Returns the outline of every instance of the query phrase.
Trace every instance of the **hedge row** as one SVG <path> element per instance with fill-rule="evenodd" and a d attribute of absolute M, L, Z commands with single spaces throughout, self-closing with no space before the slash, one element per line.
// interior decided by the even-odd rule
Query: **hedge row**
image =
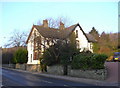
<path fill-rule="evenodd" d="M 104 67 L 104 62 L 106 61 L 107 57 L 108 56 L 103 54 L 99 54 L 85 53 L 81 53 L 73 57 L 73 61 L 72 61 L 71 65 L 73 69 L 103 69 Z"/>

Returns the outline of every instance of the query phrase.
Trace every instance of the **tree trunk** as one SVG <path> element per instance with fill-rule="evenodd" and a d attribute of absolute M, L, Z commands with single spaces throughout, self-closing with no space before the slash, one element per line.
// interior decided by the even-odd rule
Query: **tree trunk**
<path fill-rule="evenodd" d="M 63 75 L 67 75 L 68 73 L 68 67 L 69 66 L 65 65 L 64 66 L 63 72 L 64 71 Z"/>

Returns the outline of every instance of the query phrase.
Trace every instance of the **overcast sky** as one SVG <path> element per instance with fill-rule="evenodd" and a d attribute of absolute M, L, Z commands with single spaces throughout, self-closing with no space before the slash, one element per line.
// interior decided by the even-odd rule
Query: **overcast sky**
<path fill-rule="evenodd" d="M 33 24 L 36 24 L 39 19 L 41 20 L 45 19 L 49 17 L 55 18 L 60 17 L 64 17 L 70 19 L 71 21 L 70 25 L 72 25 L 78 23 L 79 23 L 85 32 L 87 33 L 93 28 L 91 27 L 95 27 L 98 31 L 100 33 L 104 31 L 108 33 L 111 32 L 113 33 L 118 32 L 118 2 L 75 2 L 71 1 L 73 2 L 0 2 L 0 35 L 1 39 L 0 42 L 0 46 L 3 46 L 7 41 L 10 35 L 12 35 L 12 32 L 15 30 L 29 32 L 32 27 Z"/>

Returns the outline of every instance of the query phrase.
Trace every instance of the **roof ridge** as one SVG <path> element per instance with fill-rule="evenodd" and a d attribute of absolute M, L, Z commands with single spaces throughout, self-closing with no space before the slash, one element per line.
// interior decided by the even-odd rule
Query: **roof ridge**
<path fill-rule="evenodd" d="M 76 23 L 78 24 L 75 24 L 65 28 L 66 29 L 70 28 L 70 27 L 78 25 L 80 23 Z M 45 28 L 48 29 L 59 29 L 59 28 L 47 27 L 49 28 Z M 43 25 L 34 25 L 33 23 L 33 26 L 43 27 L 44 29 Z"/>
<path fill-rule="evenodd" d="M 86 37 L 89 41 L 93 41 L 93 38 L 90 36 L 88 35 L 87 37 L 87 33 L 84 33 L 84 32 L 79 24 L 79 23 L 72 25 L 68 27 L 63 30 L 61 30 L 57 28 L 49 28 L 51 27 L 46 28 L 42 25 L 33 25 L 32 29 L 30 33 L 31 33 L 34 27 L 38 30 L 38 31 L 43 37 L 50 38 L 63 39 L 67 38 L 75 29 L 78 25 L 79 26 L 81 30 L 82 30 Z M 29 39 L 28 37 L 27 41 L 28 43 L 28 39 Z M 30 35 L 29 36 L 30 38 Z"/>

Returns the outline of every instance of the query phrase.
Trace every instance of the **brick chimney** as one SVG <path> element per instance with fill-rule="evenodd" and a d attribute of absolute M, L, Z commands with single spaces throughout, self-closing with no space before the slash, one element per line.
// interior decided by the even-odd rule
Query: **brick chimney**
<path fill-rule="evenodd" d="M 65 29 L 64 25 L 61 21 L 60 24 L 59 29 L 63 30 L 64 29 Z"/>
<path fill-rule="evenodd" d="M 48 27 L 48 20 L 46 19 L 47 20 L 43 20 L 43 27 L 49 28 Z"/>

